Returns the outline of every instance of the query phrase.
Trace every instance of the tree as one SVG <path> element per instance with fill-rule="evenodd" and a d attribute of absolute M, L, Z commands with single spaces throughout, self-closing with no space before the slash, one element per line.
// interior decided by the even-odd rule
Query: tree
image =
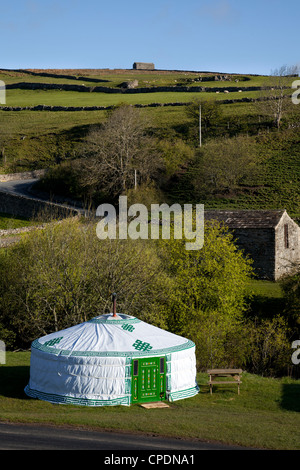
<path fill-rule="evenodd" d="M 220 104 L 215 100 L 208 101 L 204 101 L 200 99 L 198 99 L 189 104 L 186 108 L 186 112 L 189 117 L 193 118 L 198 125 L 199 121 L 200 111 L 201 106 L 201 113 L 202 123 L 205 129 L 207 129 L 212 126 L 215 126 L 222 116 L 222 110 Z"/>
<path fill-rule="evenodd" d="M 291 327 L 294 339 L 298 339 L 300 332 L 300 262 L 293 264 L 294 274 L 286 277 L 282 279 L 281 284 L 282 289 L 284 294 L 285 306 L 285 314 L 288 319 L 290 327 Z"/>
<path fill-rule="evenodd" d="M 196 343 L 196 349 L 199 368 L 226 366 L 225 362 L 230 360 L 226 346 L 230 337 L 237 333 L 243 320 L 243 314 L 247 308 L 246 294 L 248 282 L 252 274 L 251 262 L 234 245 L 232 235 L 223 227 L 216 223 L 205 224 L 205 241 L 202 249 L 189 251 L 185 249 L 185 240 L 174 240 L 166 241 L 165 249 L 166 265 L 167 271 L 174 280 L 173 289 L 171 293 L 170 308 L 168 319 L 168 325 L 170 329 L 178 334 L 189 337 Z"/>
<path fill-rule="evenodd" d="M 195 152 L 193 148 L 180 139 L 172 138 L 174 139 L 164 139 L 158 140 L 156 144 L 159 153 L 164 163 L 165 172 L 166 178 L 173 176 L 177 172 L 181 170 L 181 168 L 187 165 L 194 160 L 195 156 Z"/>
<path fill-rule="evenodd" d="M 279 375 L 290 365 L 291 353 L 291 345 L 289 339 L 289 330 L 286 319 L 280 315 L 271 319 L 265 319 L 259 320 L 256 318 L 252 321 L 248 321 L 245 327 L 247 329 L 248 355 L 247 368 L 257 374 L 269 376 Z"/>
<path fill-rule="evenodd" d="M 256 146 L 250 138 L 245 136 L 238 136 L 234 138 L 226 138 L 207 142 L 199 153 L 199 158 L 196 167 L 196 176 L 194 180 L 195 189 L 202 193 L 214 193 L 235 189 L 243 180 L 246 176 L 251 177 L 254 173 L 257 167 L 258 160 Z"/>
<path fill-rule="evenodd" d="M 80 323 L 98 315 L 111 311 L 111 293 L 115 291 L 118 295 L 118 311 L 133 315 L 161 326 L 164 326 L 164 318 L 160 313 L 164 303 L 163 294 L 168 285 L 168 279 L 161 267 L 161 263 L 152 244 L 137 240 L 99 240 L 96 235 L 96 227 L 94 223 L 82 224 L 77 220 L 71 219 L 55 224 L 50 224 L 43 230 L 30 234 L 20 242 L 1 254 L 0 259 L 0 270 L 2 282 L 0 288 L 0 325 L 16 334 L 19 347 L 29 344 L 34 338 Z"/>
<path fill-rule="evenodd" d="M 103 126 L 93 128 L 88 134 L 82 150 L 80 165 L 82 177 L 81 183 L 92 195 L 98 192 L 110 195 L 114 197 L 131 188 L 137 183 L 139 184 L 151 179 L 163 168 L 163 163 L 157 151 L 154 140 L 146 132 L 146 122 L 139 110 L 130 106 L 121 106 L 112 112 Z"/>
<path fill-rule="evenodd" d="M 196 134 L 199 139 L 199 132 L 200 106 L 201 108 L 201 130 L 204 131 L 205 135 L 209 135 L 211 130 L 215 130 L 222 118 L 222 109 L 219 103 L 215 100 L 205 101 L 198 99 L 189 104 L 186 108 L 186 113 L 188 117 L 192 120 L 193 131 L 195 136 Z"/>
<path fill-rule="evenodd" d="M 261 99 L 259 103 L 262 112 L 272 117 L 275 126 L 279 129 L 281 125 L 284 115 L 292 108 L 291 93 L 291 84 L 293 80 L 291 77 L 297 76 L 298 72 L 298 66 L 290 66 L 284 65 L 273 71 L 268 81 L 263 88 Z"/>

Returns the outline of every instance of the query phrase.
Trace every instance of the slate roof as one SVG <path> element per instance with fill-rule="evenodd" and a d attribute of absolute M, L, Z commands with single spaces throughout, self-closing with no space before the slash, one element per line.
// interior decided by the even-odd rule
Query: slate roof
<path fill-rule="evenodd" d="M 283 210 L 213 210 L 205 210 L 204 215 L 206 221 L 215 220 L 219 222 L 223 222 L 227 227 L 232 229 L 247 228 L 274 228 L 277 226 L 285 211 Z"/>

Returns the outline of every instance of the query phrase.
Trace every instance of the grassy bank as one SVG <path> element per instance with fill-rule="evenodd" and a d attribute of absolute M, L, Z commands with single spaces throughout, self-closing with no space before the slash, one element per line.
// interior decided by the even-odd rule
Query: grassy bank
<path fill-rule="evenodd" d="M 0 230 L 7 230 L 20 228 L 30 226 L 33 224 L 33 221 L 28 220 L 22 217 L 15 217 L 9 214 L 1 213 L 0 211 Z"/>
<path fill-rule="evenodd" d="M 147 433 L 191 439 L 212 440 L 258 448 L 300 450 L 300 406 L 299 401 L 300 381 L 286 378 L 280 379 L 265 378 L 244 373 L 242 381 L 241 393 L 238 397 L 236 388 L 219 387 L 211 396 L 206 384 L 208 375 L 201 373 L 198 377 L 200 392 L 197 396 L 190 399 L 170 403 L 169 408 L 147 410 L 137 405 L 126 407 L 112 407 L 94 408 L 64 405 L 53 405 L 49 403 L 35 400 L 26 397 L 23 390 L 29 379 L 30 352 L 7 352 L 6 357 L 6 364 L 0 366 L 0 421 L 36 423 L 50 423 L 56 425 L 67 425 L 106 430 L 122 430 L 132 432 Z"/>

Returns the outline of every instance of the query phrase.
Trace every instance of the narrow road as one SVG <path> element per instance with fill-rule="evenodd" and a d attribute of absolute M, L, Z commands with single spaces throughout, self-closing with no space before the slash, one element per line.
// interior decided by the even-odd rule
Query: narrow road
<path fill-rule="evenodd" d="M 19 180 L 3 182 L 0 182 L 0 190 L 1 192 L 5 192 L 11 194 L 21 195 L 29 197 L 33 197 L 31 193 L 30 194 L 30 189 L 33 184 L 37 182 L 37 179 L 29 179 L 27 180 Z"/>
<path fill-rule="evenodd" d="M 70 199 L 58 196 L 49 197 L 47 193 L 32 191 L 32 187 L 39 179 L 27 179 L 25 180 L 15 180 L 4 182 L 0 182 L 0 192 L 2 192 L 19 196 L 23 196 L 37 200 L 46 201 L 56 204 L 60 204 L 68 205 L 71 209 L 75 209 L 84 215 L 86 212 L 81 206 Z"/>
<path fill-rule="evenodd" d="M 187 441 L 179 439 L 165 438 L 154 436 L 145 436 L 133 434 L 79 430 L 79 429 L 30 424 L 22 424 L 0 423 L 0 450 L 83 450 L 128 451 L 155 450 L 160 452 L 171 451 L 222 450 L 246 450 L 242 447 L 224 445 L 217 443 L 197 441 Z"/>

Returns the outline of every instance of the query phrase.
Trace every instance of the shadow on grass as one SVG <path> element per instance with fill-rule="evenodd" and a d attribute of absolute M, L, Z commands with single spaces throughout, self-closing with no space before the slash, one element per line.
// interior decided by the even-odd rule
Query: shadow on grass
<path fill-rule="evenodd" d="M 300 384 L 284 384 L 283 383 L 282 388 L 281 407 L 286 410 L 300 412 Z"/>
<path fill-rule="evenodd" d="M 30 366 L 20 366 L 12 367 L 2 366 L 0 369 L 0 395 L 5 397 L 18 399 L 22 399 L 26 398 L 24 391 L 25 386 L 28 384 L 30 372 Z"/>
<path fill-rule="evenodd" d="M 272 298 L 267 296 L 259 295 L 255 295 L 251 302 L 251 307 L 250 316 L 255 316 L 259 318 L 266 319 L 271 319 L 280 314 L 284 310 L 285 306 L 285 302 L 283 298 Z"/>

